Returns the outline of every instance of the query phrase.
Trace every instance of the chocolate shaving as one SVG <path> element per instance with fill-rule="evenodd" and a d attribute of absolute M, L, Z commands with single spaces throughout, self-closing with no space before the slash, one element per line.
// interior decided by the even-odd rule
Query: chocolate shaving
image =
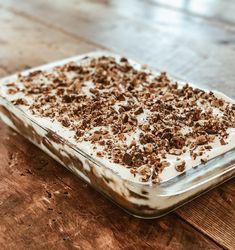
<path fill-rule="evenodd" d="M 134 114 L 137 115 L 138 115 L 144 112 L 143 108 L 141 107 L 140 107 L 136 110 L 135 110 Z"/>
<path fill-rule="evenodd" d="M 185 161 L 181 161 L 177 163 L 176 163 L 175 167 L 176 171 L 181 172 L 183 172 L 185 169 L 186 162 Z"/>
<path fill-rule="evenodd" d="M 129 166 L 133 165 L 132 164 L 132 158 L 130 154 L 126 153 L 123 155 L 123 156 L 122 160 L 124 164 L 125 164 Z"/>
<path fill-rule="evenodd" d="M 71 62 L 61 66 L 56 67 L 51 71 L 37 71 L 25 76 L 19 75 L 17 82 L 11 82 L 7 84 L 7 93 L 11 95 L 12 102 L 16 105 L 28 105 L 27 108 L 35 115 L 49 118 L 58 122 L 69 130 L 74 132 L 74 138 L 79 142 L 85 141 L 91 143 L 98 157 L 105 157 L 114 162 L 129 168 L 134 175 L 141 175 L 141 180 L 155 183 L 160 180 L 159 176 L 169 164 L 167 157 L 171 157 L 180 161 L 175 168 L 180 172 L 184 171 L 185 164 L 182 160 L 185 152 L 189 152 L 192 160 L 200 159 L 204 159 L 207 151 L 213 151 L 212 143 L 218 140 L 221 145 L 225 145 L 229 129 L 235 127 L 235 105 L 215 96 L 213 93 L 194 88 L 187 84 L 183 86 L 170 80 L 164 72 L 156 76 L 144 66 L 137 71 L 126 58 L 116 59 L 112 57 L 101 56 L 97 58 L 83 58 L 81 65 L 75 62 Z M 215 115 L 213 110 L 219 110 L 221 115 Z M 17 98 L 17 93 L 23 94 L 24 98 Z M 30 99 L 30 105 L 25 101 Z M 46 83 L 41 80 L 46 78 Z M 19 81 L 21 85 L 17 86 Z"/>

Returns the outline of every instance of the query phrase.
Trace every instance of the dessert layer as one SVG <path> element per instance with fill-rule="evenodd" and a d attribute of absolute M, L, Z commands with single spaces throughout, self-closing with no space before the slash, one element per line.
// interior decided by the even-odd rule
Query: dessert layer
<path fill-rule="evenodd" d="M 117 56 L 104 56 L 97 54 L 94 56 L 90 56 L 52 68 L 32 72 L 20 75 L 11 81 L 7 80 L 1 88 L 1 95 L 18 106 L 44 127 L 49 128 L 71 142 L 99 162 L 110 168 L 123 178 L 137 182 L 153 183 L 170 179 L 185 171 L 221 154 L 235 147 L 235 106 L 234 101 L 220 93 L 202 90 L 170 80 L 165 73 L 157 74 L 147 68 L 125 58 Z"/>

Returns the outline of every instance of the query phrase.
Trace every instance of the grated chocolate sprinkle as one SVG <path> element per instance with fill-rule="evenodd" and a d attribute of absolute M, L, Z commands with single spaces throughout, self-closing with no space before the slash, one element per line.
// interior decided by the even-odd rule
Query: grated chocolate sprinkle
<path fill-rule="evenodd" d="M 221 145 L 226 145 L 228 134 L 227 129 L 235 127 L 235 105 L 216 97 L 213 92 L 206 92 L 187 85 L 181 86 L 176 82 L 171 81 L 164 72 L 156 76 L 145 66 L 138 70 L 133 67 L 125 57 L 118 60 L 104 56 L 96 58 L 86 58 L 81 65 L 71 62 L 62 66 L 55 67 L 52 71 L 39 71 L 33 72 L 26 76 L 19 75 L 19 81 L 23 84 L 24 88 L 19 88 L 16 83 L 8 83 L 8 93 L 12 95 L 21 92 L 32 99 L 32 103 L 28 104 L 24 99 L 17 99 L 12 102 L 16 105 L 29 105 L 29 109 L 33 114 L 43 117 L 47 117 L 60 123 L 65 127 L 74 132 L 75 139 L 79 142 L 86 141 L 90 142 L 95 148 L 100 147 L 97 153 L 97 157 L 105 157 L 128 168 L 133 175 L 140 175 L 142 181 L 159 182 L 159 174 L 171 164 L 167 161 L 167 154 L 179 159 L 185 152 L 189 152 L 194 161 L 198 156 L 203 158 L 207 151 L 212 150 L 211 143 L 218 139 Z M 180 172 L 184 171 L 186 164 L 183 160 L 175 164 L 175 169 Z M 216 109 L 216 114 L 212 111 Z M 129 137 L 134 137 L 129 141 Z"/>

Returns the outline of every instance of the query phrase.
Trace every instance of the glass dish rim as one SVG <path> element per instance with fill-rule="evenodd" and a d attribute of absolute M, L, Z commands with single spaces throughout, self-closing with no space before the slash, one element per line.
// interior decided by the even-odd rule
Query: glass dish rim
<path fill-rule="evenodd" d="M 162 182 L 156 183 L 135 182 L 127 178 L 122 177 L 112 169 L 107 166 L 91 156 L 78 147 L 76 145 L 52 130 L 44 127 L 40 124 L 32 117 L 19 107 L 13 104 L 8 100 L 2 96 L 0 91 L 0 98 L 5 102 L 7 106 L 10 106 L 17 110 L 27 119 L 34 124 L 42 129 L 46 132 L 51 132 L 64 142 L 69 147 L 77 153 L 81 155 L 86 158 L 97 166 L 102 167 L 110 171 L 117 177 L 123 181 L 133 186 L 147 187 L 152 189 L 156 188 L 160 186 L 165 187 L 169 186 L 173 183 L 178 182 L 183 182 L 186 176 L 190 173 L 190 177 L 200 172 L 207 172 L 207 165 L 216 160 L 222 157 L 228 153 L 234 151 L 235 147 L 227 151 L 223 154 L 221 154 L 211 159 L 205 164 L 200 164 L 193 168 L 187 170 L 168 180 Z M 0 78 L 0 83 L 7 81 L 11 79 L 19 74 L 27 74 L 33 72 L 37 70 L 41 70 L 50 69 L 57 66 L 62 65 L 71 61 L 81 60 L 86 57 L 93 56 L 101 55 L 108 56 L 121 56 L 119 55 L 108 51 L 102 50 L 96 50 L 90 52 L 70 57 L 60 60 L 60 59 L 25 70 L 23 70 L 18 73 L 13 74 Z M 187 83 L 177 79 L 177 78 L 169 76 L 169 78 L 182 83 Z M 151 71 L 155 74 L 159 73 L 150 67 Z M 142 64 L 134 60 L 127 58 L 137 64 Z M 192 187 L 183 191 L 187 191 L 193 189 L 194 185 Z M 189 85 L 195 87 L 200 87 L 194 84 Z M 231 165 L 231 169 L 227 170 L 228 171 L 233 170 L 233 165 Z M 211 90 L 209 89 L 203 88 L 203 90 Z M 229 98 L 235 102 L 230 96 Z M 222 176 L 223 172 L 222 170 L 221 174 Z M 221 164 L 221 169 L 223 166 Z"/>

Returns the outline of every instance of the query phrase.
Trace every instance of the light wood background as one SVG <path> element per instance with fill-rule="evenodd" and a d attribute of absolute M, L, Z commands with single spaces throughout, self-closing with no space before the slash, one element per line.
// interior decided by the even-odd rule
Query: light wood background
<path fill-rule="evenodd" d="M 145 63 L 156 69 L 168 72 L 176 77 L 222 91 L 235 99 L 235 0 L 144 0 L 118 0 L 114 1 L 104 0 L 59 0 L 55 1 L 37 0 L 0 0 L 0 76 L 4 76 L 26 68 L 97 49 L 107 49 Z M 0 123 L 0 249 L 148 249 L 235 249 L 235 183 L 234 179 L 211 191 L 163 218 L 145 221 L 131 217 L 74 176 L 45 154 L 2 123 Z"/>

